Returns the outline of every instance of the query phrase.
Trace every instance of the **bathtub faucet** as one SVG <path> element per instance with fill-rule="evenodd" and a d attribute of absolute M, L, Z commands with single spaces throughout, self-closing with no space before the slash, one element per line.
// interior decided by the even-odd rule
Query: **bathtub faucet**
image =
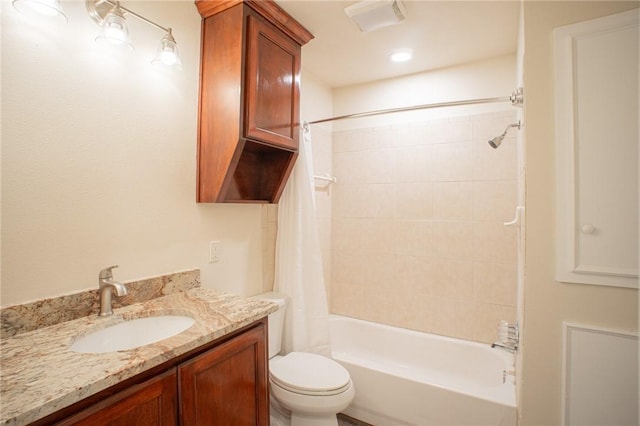
<path fill-rule="evenodd" d="M 501 348 L 514 353 L 517 349 L 517 344 L 511 345 L 506 345 L 501 343 L 495 342 L 490 346 L 493 348 L 497 348 L 495 347 Z"/>
<path fill-rule="evenodd" d="M 517 350 L 519 342 L 519 330 L 518 323 L 510 324 L 504 320 L 499 323 L 497 337 L 498 335 L 498 341 L 494 342 L 491 346 L 493 348 L 502 348 L 511 352 L 515 352 Z"/>

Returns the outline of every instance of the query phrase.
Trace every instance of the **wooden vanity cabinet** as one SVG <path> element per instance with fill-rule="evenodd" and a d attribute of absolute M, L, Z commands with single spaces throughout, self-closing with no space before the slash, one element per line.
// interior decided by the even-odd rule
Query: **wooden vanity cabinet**
<path fill-rule="evenodd" d="M 269 422 L 267 379 L 267 366 L 263 359 L 266 355 L 265 342 L 261 329 L 253 329 L 236 338 L 225 343 L 182 364 L 178 368 L 179 385 L 181 401 L 180 425 L 207 425 L 211 426 L 246 425 L 261 425 L 268 426 Z"/>
<path fill-rule="evenodd" d="M 202 17 L 202 35 L 198 143 L 197 202 L 277 202 L 297 157 L 299 138 L 299 87 L 301 56 L 301 46 L 308 42 L 313 36 L 271 0 L 204 0 L 195 2 Z"/>
<path fill-rule="evenodd" d="M 92 426 L 97 425 L 124 426 L 206 426 L 250 425 L 269 426 L 268 359 L 266 346 L 267 338 L 267 318 L 264 318 L 243 329 L 165 363 L 149 371 L 136 376 L 38 421 L 32 425 Z"/>
<path fill-rule="evenodd" d="M 134 385 L 91 406 L 57 424 L 62 425 L 88 426 L 103 425 L 117 426 L 144 425 L 172 426 L 177 425 L 177 375 L 174 368 L 164 373 L 139 384 Z"/>

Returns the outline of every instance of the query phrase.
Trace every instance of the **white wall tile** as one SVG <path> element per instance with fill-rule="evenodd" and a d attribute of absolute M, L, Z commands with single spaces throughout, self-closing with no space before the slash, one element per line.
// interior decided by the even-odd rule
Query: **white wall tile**
<path fill-rule="evenodd" d="M 515 143 L 506 138 L 499 150 L 491 150 L 486 140 L 501 133 L 516 115 L 510 112 L 448 118 L 336 133 L 333 142 L 333 170 L 340 182 L 332 187 L 332 312 L 423 331 L 485 342 L 493 341 L 500 319 L 512 320 L 515 315 L 516 267 L 516 229 L 503 227 L 502 221 L 511 220 L 517 199 L 516 154 Z"/>
<path fill-rule="evenodd" d="M 434 182 L 434 219 L 471 221 L 473 218 L 474 182 Z"/>
<path fill-rule="evenodd" d="M 431 257 L 433 253 L 433 227 L 431 222 L 427 221 L 402 220 L 395 223 L 395 250 L 397 254 L 422 257 Z"/>
<path fill-rule="evenodd" d="M 400 327 L 426 332 L 432 332 L 434 317 L 437 314 L 436 309 L 436 302 L 433 297 L 427 294 L 421 294 L 401 293 L 397 292 L 395 296 L 395 313 L 393 325 Z"/>
<path fill-rule="evenodd" d="M 366 218 L 392 218 L 394 215 L 394 202 L 395 186 L 390 184 L 354 184 L 336 183 L 334 187 L 334 192 L 332 206 L 332 211 L 339 217 Z"/>
<path fill-rule="evenodd" d="M 428 295 L 434 294 L 435 277 L 434 272 L 434 265 L 431 257 L 420 257 L 405 255 L 397 255 L 396 262 L 395 281 L 398 292 L 413 295 L 423 294 Z"/>
<path fill-rule="evenodd" d="M 471 222 L 438 221 L 433 223 L 433 252 L 436 257 L 451 259 L 473 260 L 474 224 Z"/>
<path fill-rule="evenodd" d="M 471 301 L 474 297 L 473 276 L 473 262 L 471 261 L 452 259 L 434 258 L 432 262 L 433 283 L 434 295 L 447 298 L 467 300 Z"/>
<path fill-rule="evenodd" d="M 435 149 L 433 146 L 409 146 L 396 149 L 396 168 L 395 172 L 396 182 L 429 182 L 433 180 L 434 161 Z"/>
<path fill-rule="evenodd" d="M 477 262 L 473 262 L 473 281 L 474 297 L 478 302 L 499 304 L 507 306 L 515 306 L 516 296 L 516 288 L 517 272 L 515 263 Z"/>
<path fill-rule="evenodd" d="M 433 167 L 433 181 L 470 181 L 473 177 L 473 151 L 471 142 L 463 142 L 461 143 L 448 143 L 435 145 L 435 151 Z"/>
<path fill-rule="evenodd" d="M 506 137 L 498 149 L 493 149 L 486 140 L 473 141 L 473 179 L 477 181 L 486 180 L 511 180 L 517 178 L 517 150 L 515 138 L 510 137 Z"/>
<path fill-rule="evenodd" d="M 433 183 L 404 183 L 395 185 L 395 219 L 429 219 L 433 217 Z"/>
<path fill-rule="evenodd" d="M 474 182 L 473 211 L 473 219 L 476 221 L 489 221 L 504 222 L 511 221 L 514 217 L 517 198 L 517 184 L 516 180 L 497 180 L 495 181 L 486 181 Z"/>
<path fill-rule="evenodd" d="M 434 310 L 432 330 L 434 333 L 469 340 L 473 339 L 473 331 L 475 320 L 475 313 L 473 301 L 461 300 L 437 297 L 433 299 L 434 303 L 433 308 Z"/>
<path fill-rule="evenodd" d="M 496 222 L 474 222 L 473 252 L 473 259 L 477 261 L 487 261 L 507 263 L 515 263 L 517 255 L 517 229 L 512 227 L 505 227 L 502 223 Z"/>

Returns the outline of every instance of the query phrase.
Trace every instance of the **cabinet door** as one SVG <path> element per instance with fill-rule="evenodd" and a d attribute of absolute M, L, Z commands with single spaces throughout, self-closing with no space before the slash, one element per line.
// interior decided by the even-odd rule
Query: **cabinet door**
<path fill-rule="evenodd" d="M 175 367 L 167 372 L 142 383 L 130 387 L 56 424 L 64 425 L 93 426 L 97 425 L 120 426 L 173 426 L 177 424 L 177 383 Z"/>
<path fill-rule="evenodd" d="M 557 280 L 563 282 L 635 288 L 639 287 L 639 179 L 639 143 L 640 87 L 638 77 L 638 69 L 640 46 L 640 22 L 637 9 L 592 20 L 572 24 L 555 29 L 556 104 L 557 240 Z"/>
<path fill-rule="evenodd" d="M 300 46 L 271 25 L 249 14 L 248 19 L 245 86 L 245 137 L 296 151 L 298 147 L 299 113 L 299 96 Z"/>
<path fill-rule="evenodd" d="M 178 369 L 181 403 L 180 412 L 181 424 L 185 426 L 228 426 L 261 425 L 268 426 L 269 422 L 267 379 L 266 328 L 263 321 L 259 325 L 195 358 L 180 365 Z"/>

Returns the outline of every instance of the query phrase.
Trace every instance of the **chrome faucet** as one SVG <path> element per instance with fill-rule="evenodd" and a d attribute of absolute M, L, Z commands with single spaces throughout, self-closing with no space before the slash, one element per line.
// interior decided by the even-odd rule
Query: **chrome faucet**
<path fill-rule="evenodd" d="M 108 316 L 113 314 L 112 305 L 112 290 L 115 290 L 117 296 L 123 296 L 127 295 L 127 288 L 121 283 L 113 280 L 113 276 L 112 269 L 117 268 L 118 264 L 99 271 L 99 286 L 100 308 L 99 316 Z"/>
<path fill-rule="evenodd" d="M 493 348 L 501 348 L 514 353 L 517 351 L 519 343 L 519 328 L 518 323 L 511 324 L 502 320 L 498 328 L 498 341 L 494 342 L 491 346 Z"/>
<path fill-rule="evenodd" d="M 491 344 L 491 348 L 501 348 L 510 352 L 515 353 L 517 350 L 518 346 L 516 343 L 504 344 L 496 342 L 495 342 Z"/>

